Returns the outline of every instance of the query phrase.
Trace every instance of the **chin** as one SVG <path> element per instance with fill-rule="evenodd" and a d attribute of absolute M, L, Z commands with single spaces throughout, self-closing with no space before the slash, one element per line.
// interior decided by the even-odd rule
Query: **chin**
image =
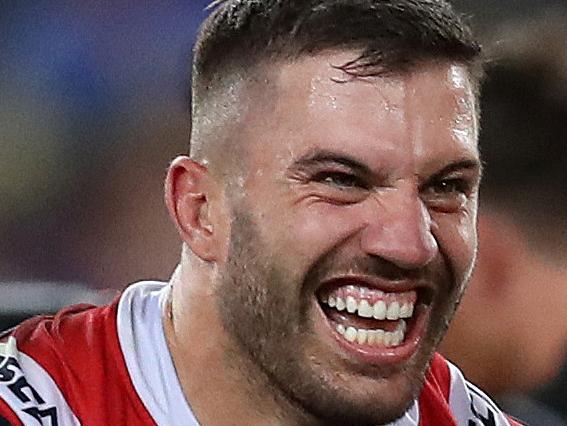
<path fill-rule="evenodd" d="M 305 412 L 309 413 L 321 423 L 329 426 L 342 425 L 373 426 L 390 423 L 403 416 L 413 404 L 423 385 L 423 369 L 411 363 L 400 369 L 386 369 L 374 366 L 357 366 L 331 363 L 334 368 L 330 368 L 325 359 L 310 356 L 309 360 L 318 359 L 318 363 L 311 362 L 310 368 L 303 371 L 303 387 L 295 387 L 292 380 L 282 386 L 292 385 L 285 390 L 291 391 L 292 399 L 299 402 Z"/>
<path fill-rule="evenodd" d="M 414 399 L 413 392 L 407 387 L 383 383 L 378 386 L 374 383 L 371 390 L 365 392 L 366 385 L 358 386 L 357 390 L 352 389 L 341 391 L 325 401 L 312 399 L 307 409 L 326 425 L 343 425 L 372 426 L 390 423 L 403 416 L 406 411 L 412 406 Z"/>

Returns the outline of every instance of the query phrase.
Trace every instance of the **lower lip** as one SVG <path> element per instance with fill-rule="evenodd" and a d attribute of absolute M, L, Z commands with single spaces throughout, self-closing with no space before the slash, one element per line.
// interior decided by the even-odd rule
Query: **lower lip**
<path fill-rule="evenodd" d="M 376 347 L 368 345 L 362 345 L 348 341 L 336 331 L 336 324 L 329 319 L 322 309 L 317 300 L 315 300 L 316 308 L 323 319 L 322 323 L 325 330 L 319 330 L 330 335 L 343 351 L 365 363 L 372 365 L 393 365 L 403 363 L 410 359 L 416 352 L 425 333 L 430 313 L 430 308 L 421 306 L 416 308 L 412 325 L 408 328 L 408 332 L 400 345 L 393 347 Z"/>

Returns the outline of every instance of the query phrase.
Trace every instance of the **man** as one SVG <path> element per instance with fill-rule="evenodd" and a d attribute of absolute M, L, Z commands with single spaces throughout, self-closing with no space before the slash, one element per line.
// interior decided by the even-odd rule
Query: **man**
<path fill-rule="evenodd" d="M 481 192 L 481 207 L 479 217 L 479 257 L 469 289 L 444 341 L 443 352 L 452 360 L 456 361 L 470 379 L 505 403 L 510 412 L 534 425 L 566 424 L 557 420 L 543 420 L 552 416 L 534 403 L 516 395 L 531 391 L 556 376 L 567 355 L 567 319 L 564 306 L 567 300 L 567 269 L 566 256 L 567 162 L 565 144 L 567 133 L 567 53 L 565 49 L 567 34 L 567 17 L 554 11 L 535 20 L 509 23 L 493 38 L 498 40 L 494 54 L 497 60 L 487 70 L 487 81 L 483 87 L 481 143 L 486 169 Z M 558 408 L 565 407 L 565 389 L 562 394 L 555 389 L 554 397 Z"/>
<path fill-rule="evenodd" d="M 129 287 L 115 304 L 101 308 L 74 307 L 51 319 L 33 319 L 12 332 L 3 345 L 2 413 L 9 423 L 28 424 L 56 417 L 58 424 L 301 425 L 509 425 L 513 423 L 483 394 L 465 381 L 456 368 L 434 353 L 469 277 L 476 252 L 476 215 L 480 165 L 477 146 L 476 96 L 480 73 L 479 48 L 449 6 L 442 1 L 313 0 L 215 1 L 216 10 L 204 25 L 194 51 L 191 157 L 178 157 L 170 166 L 166 183 L 166 203 L 184 243 L 180 265 L 168 285 L 146 282 Z"/>

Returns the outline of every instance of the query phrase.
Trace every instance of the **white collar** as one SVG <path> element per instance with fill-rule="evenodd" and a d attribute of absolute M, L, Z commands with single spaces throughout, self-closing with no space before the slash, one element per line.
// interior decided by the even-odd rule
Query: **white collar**
<path fill-rule="evenodd" d="M 150 282 L 146 281 L 133 284 L 124 292 L 119 301 L 117 319 L 118 336 L 128 371 L 135 389 L 144 405 L 158 425 L 185 426 L 195 426 L 199 425 L 182 391 L 166 341 L 162 320 L 168 295 L 171 287 L 163 282 Z"/>

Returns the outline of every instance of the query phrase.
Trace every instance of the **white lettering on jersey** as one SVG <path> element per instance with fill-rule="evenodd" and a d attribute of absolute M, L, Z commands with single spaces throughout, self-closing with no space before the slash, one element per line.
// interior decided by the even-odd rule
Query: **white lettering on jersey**
<path fill-rule="evenodd" d="M 0 343 L 0 396 L 11 408 L 25 426 L 79 426 L 80 423 L 71 410 L 56 384 L 46 371 L 35 361 L 30 357 L 18 351 L 16 339 L 9 336 L 7 343 Z"/>

